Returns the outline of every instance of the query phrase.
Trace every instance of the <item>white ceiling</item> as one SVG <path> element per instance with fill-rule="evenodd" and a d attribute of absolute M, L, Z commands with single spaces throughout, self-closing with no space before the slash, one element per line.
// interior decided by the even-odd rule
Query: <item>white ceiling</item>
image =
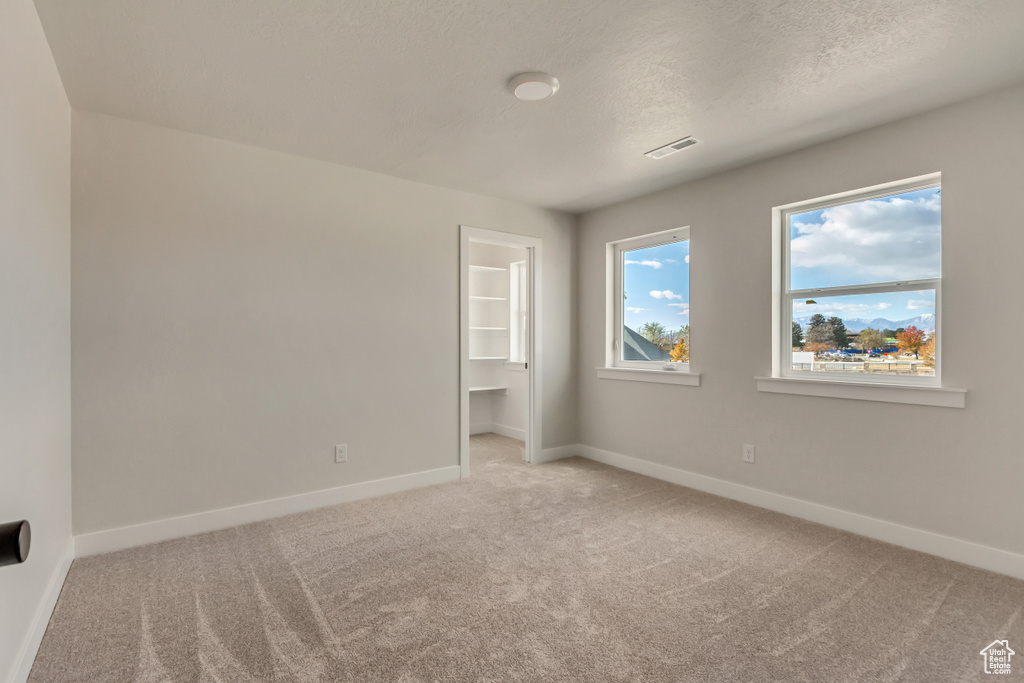
<path fill-rule="evenodd" d="M 1024 81 L 1024 2 L 1018 0 L 229 0 L 35 0 L 72 107 L 84 109 L 353 166 L 413 180 L 573 211 L 586 210 Z M 554 73 L 563 85 L 554 99 L 540 103 L 517 102 L 504 87 L 511 75 L 532 69 Z M 703 144 L 656 162 L 642 153 L 687 135 L 697 136 Z"/>

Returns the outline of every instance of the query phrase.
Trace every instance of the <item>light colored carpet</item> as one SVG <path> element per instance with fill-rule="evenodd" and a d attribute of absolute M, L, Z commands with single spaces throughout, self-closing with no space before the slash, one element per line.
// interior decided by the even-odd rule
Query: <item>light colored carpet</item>
<path fill-rule="evenodd" d="M 59 682 L 425 681 L 925 681 L 986 680 L 979 651 L 993 640 L 1006 638 L 1019 654 L 1009 680 L 1024 679 L 1024 582 L 1000 576 L 577 458 L 536 466 L 521 462 L 521 443 L 496 435 L 473 437 L 473 477 L 466 481 L 425 488 L 74 562 L 29 680 Z"/>

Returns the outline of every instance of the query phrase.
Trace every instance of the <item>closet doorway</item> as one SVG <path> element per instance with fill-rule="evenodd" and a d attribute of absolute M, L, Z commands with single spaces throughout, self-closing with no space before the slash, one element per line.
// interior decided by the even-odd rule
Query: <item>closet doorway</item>
<path fill-rule="evenodd" d="M 541 447 L 539 368 L 540 255 L 541 239 L 465 226 L 460 227 L 460 466 L 462 479 L 470 475 L 470 433 L 492 432 L 524 442 L 524 460 L 534 463 Z"/>

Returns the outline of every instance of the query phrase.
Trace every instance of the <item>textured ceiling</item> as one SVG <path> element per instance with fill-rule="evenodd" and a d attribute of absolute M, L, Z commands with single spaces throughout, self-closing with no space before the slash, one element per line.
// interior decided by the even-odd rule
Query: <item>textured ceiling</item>
<path fill-rule="evenodd" d="M 523 0 L 111 0 L 35 0 L 72 106 L 435 184 L 574 211 L 590 209 L 945 104 L 1024 79 L 1024 2 L 1018 0 Z M 504 88 L 511 75 L 528 70 L 549 71 L 563 86 L 554 99 L 540 103 L 518 103 Z M 699 137 L 703 144 L 656 162 L 642 153 L 687 135 Z"/>

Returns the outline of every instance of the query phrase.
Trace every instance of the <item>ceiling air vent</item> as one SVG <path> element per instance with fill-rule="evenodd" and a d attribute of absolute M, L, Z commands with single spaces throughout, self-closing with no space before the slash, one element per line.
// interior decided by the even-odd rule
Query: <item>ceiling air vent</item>
<path fill-rule="evenodd" d="M 665 145 L 646 153 L 644 155 L 654 159 L 659 159 L 696 144 L 701 141 L 691 136 L 689 136 Z"/>

